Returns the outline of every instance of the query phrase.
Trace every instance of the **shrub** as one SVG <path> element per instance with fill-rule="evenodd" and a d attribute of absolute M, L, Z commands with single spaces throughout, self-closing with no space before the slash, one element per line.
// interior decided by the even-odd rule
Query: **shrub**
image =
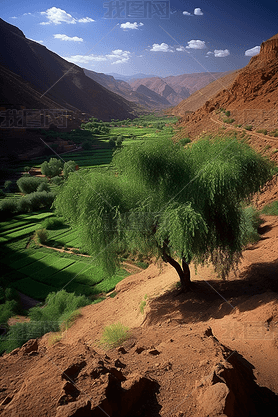
<path fill-rule="evenodd" d="M 8 320 L 12 315 L 16 313 L 18 306 L 18 304 L 16 300 L 7 300 L 4 304 L 0 304 L 0 324 L 6 324 Z"/>
<path fill-rule="evenodd" d="M 20 191 L 25 194 L 29 194 L 34 192 L 37 191 L 38 188 L 40 184 L 46 183 L 46 179 L 37 177 L 35 177 L 24 176 L 17 180 L 17 184 Z"/>
<path fill-rule="evenodd" d="M 236 119 L 230 118 L 227 118 L 223 119 L 223 122 L 229 124 L 233 123 L 235 120 Z"/>
<path fill-rule="evenodd" d="M 250 206 L 244 209 L 243 214 L 243 220 L 244 230 L 245 230 L 241 237 L 243 246 L 244 245 L 246 245 L 250 243 L 254 243 L 258 241 L 260 237 L 258 233 L 258 228 L 262 222 L 260 218 L 260 214 L 254 207 Z"/>
<path fill-rule="evenodd" d="M 58 186 L 62 184 L 63 182 L 63 177 L 57 176 L 56 176 L 52 178 L 51 181 L 53 184 Z"/>
<path fill-rule="evenodd" d="M 25 172 L 29 172 L 31 168 L 29 166 L 25 166 L 24 169 Z"/>
<path fill-rule="evenodd" d="M 0 190 L 0 198 L 5 198 L 6 197 L 6 193 L 1 189 Z"/>
<path fill-rule="evenodd" d="M 18 191 L 18 187 L 16 183 L 10 180 L 6 180 L 4 184 L 4 186 L 5 192 L 9 193 L 16 192 Z"/>
<path fill-rule="evenodd" d="M 28 197 L 23 197 L 19 199 L 18 198 L 17 204 L 18 212 L 20 213 L 24 213 L 31 212 L 32 210 L 31 202 L 30 201 Z"/>
<path fill-rule="evenodd" d="M 128 327 L 123 326 L 121 323 L 116 323 L 111 325 L 104 328 L 102 336 L 99 342 L 100 346 L 104 348 L 110 348 L 115 347 L 121 345 L 124 341 L 128 339 L 129 335 L 129 331 Z"/>
<path fill-rule="evenodd" d="M 122 136 L 119 136 L 116 141 L 116 145 L 117 147 L 121 147 L 122 146 L 123 138 Z"/>
<path fill-rule="evenodd" d="M 230 111 L 225 111 L 225 115 L 228 117 L 230 117 Z"/>
<path fill-rule="evenodd" d="M 75 161 L 70 160 L 70 161 L 65 162 L 63 168 L 63 174 L 64 178 L 66 178 L 67 179 L 70 173 L 75 171 L 76 169 L 76 165 Z"/>
<path fill-rule="evenodd" d="M 260 133 L 264 133 L 262 134 L 267 135 L 267 129 L 259 129 L 255 132 Z"/>
<path fill-rule="evenodd" d="M 50 208 L 54 200 L 55 196 L 53 193 L 44 191 L 40 192 L 37 191 L 32 193 L 25 197 L 24 197 L 30 205 L 30 207 L 32 211 L 36 211 L 42 208 Z"/>
<path fill-rule="evenodd" d="M 184 146 L 192 141 L 191 140 L 188 136 L 187 138 L 184 138 L 180 139 L 179 144 L 182 146 Z"/>
<path fill-rule="evenodd" d="M 44 182 L 40 183 L 37 189 L 38 192 L 47 191 L 45 192 L 50 192 L 50 187 L 48 183 L 47 182 Z"/>
<path fill-rule="evenodd" d="M 42 174 L 48 177 L 53 177 L 57 176 L 61 173 L 62 169 L 62 161 L 57 159 L 58 158 L 51 158 L 49 162 L 45 161 L 43 163 L 41 166 L 41 170 Z"/>
<path fill-rule="evenodd" d="M 0 202 L 0 217 L 3 218 L 9 217 L 18 212 L 18 205 L 17 200 L 16 198 L 6 198 Z"/>
<path fill-rule="evenodd" d="M 46 229 L 43 228 L 41 229 L 36 230 L 34 235 L 34 239 L 37 244 L 42 243 L 40 244 L 44 244 L 46 243 L 48 239 L 48 235 Z"/>
<path fill-rule="evenodd" d="M 110 138 L 108 143 L 111 148 L 115 147 L 116 145 L 116 144 L 115 140 L 111 138 L 111 140 Z"/>
<path fill-rule="evenodd" d="M 42 223 L 42 227 L 48 230 L 56 230 L 62 228 L 64 225 L 63 220 L 56 217 L 49 217 L 51 218 L 46 218 Z"/>
<path fill-rule="evenodd" d="M 269 215 L 277 216 L 278 214 L 278 202 L 277 200 L 263 207 L 263 209 L 261 211 L 262 214 Z"/>
<path fill-rule="evenodd" d="M 246 130 L 251 131 L 252 129 L 252 125 L 248 125 L 244 127 L 245 129 Z"/>

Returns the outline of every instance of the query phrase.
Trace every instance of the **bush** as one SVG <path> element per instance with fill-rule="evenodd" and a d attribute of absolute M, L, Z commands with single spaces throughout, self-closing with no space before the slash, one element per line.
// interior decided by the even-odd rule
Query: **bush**
<path fill-rule="evenodd" d="M 62 184 L 63 182 L 63 177 L 57 176 L 56 176 L 51 179 L 51 183 L 53 183 L 53 184 L 58 186 Z"/>
<path fill-rule="evenodd" d="M 113 148 L 117 145 L 116 144 L 115 140 L 111 138 L 111 140 L 110 138 L 108 143 L 111 148 Z"/>
<path fill-rule="evenodd" d="M 192 141 L 191 140 L 188 136 L 187 138 L 184 138 L 180 139 L 179 144 L 182 146 L 184 146 Z"/>
<path fill-rule="evenodd" d="M 16 300 L 7 300 L 4 304 L 0 304 L 0 324 L 2 324 L 2 325 L 6 324 L 8 320 L 12 315 L 16 314 L 17 308 L 18 308 L 18 304 Z"/>
<path fill-rule="evenodd" d="M 31 168 L 29 166 L 25 166 L 24 169 L 25 172 L 29 172 Z"/>
<path fill-rule="evenodd" d="M 42 222 L 42 227 L 48 230 L 55 230 L 60 229 L 65 226 L 64 225 L 63 220 L 56 217 L 51 217 L 46 219 Z"/>
<path fill-rule="evenodd" d="M 116 141 L 116 145 L 117 147 L 121 147 L 123 142 L 123 137 L 119 136 Z"/>
<path fill-rule="evenodd" d="M 37 192 L 41 192 L 43 191 L 50 192 L 50 187 L 48 183 L 47 182 L 44 182 L 40 183 L 37 189 Z"/>
<path fill-rule="evenodd" d="M 38 244 L 44 244 L 46 243 L 48 239 L 48 235 L 46 229 L 42 228 L 37 230 L 36 230 L 34 235 L 34 239 L 37 245 Z"/>
<path fill-rule="evenodd" d="M 124 341 L 128 339 L 129 335 L 129 331 L 128 327 L 123 326 L 121 323 L 116 323 L 111 325 L 104 328 L 103 334 L 99 342 L 100 346 L 104 347 L 105 348 L 110 348 L 115 347 L 121 345 Z"/>
<path fill-rule="evenodd" d="M 277 216 L 278 214 L 278 202 L 277 200 L 263 207 L 263 209 L 261 211 L 262 214 L 269 215 Z"/>
<path fill-rule="evenodd" d="M 53 202 L 55 197 L 54 193 L 44 191 L 40 192 L 37 191 L 32 193 L 27 196 L 23 198 L 26 199 L 26 205 L 30 203 L 30 210 L 32 211 L 36 211 L 42 208 L 50 208 Z"/>
<path fill-rule="evenodd" d="M 30 200 L 29 201 L 28 197 L 23 197 L 19 199 L 18 198 L 17 204 L 17 208 L 19 213 L 24 213 L 31 212 L 32 210 L 32 208 Z"/>
<path fill-rule="evenodd" d="M 6 180 L 4 184 L 4 186 L 5 192 L 10 193 L 19 191 L 18 190 L 18 188 L 16 183 L 10 180 Z"/>
<path fill-rule="evenodd" d="M 24 176 L 17 180 L 17 184 L 20 191 L 25 194 L 29 194 L 35 192 L 41 184 L 46 183 L 46 179 L 37 177 L 35 177 Z"/>
<path fill-rule="evenodd" d="M 1 189 L 0 190 L 0 198 L 5 198 L 6 197 L 6 193 Z"/>
<path fill-rule="evenodd" d="M 257 133 L 264 133 L 262 134 L 267 135 L 267 129 L 259 129 L 258 128 Z"/>
<path fill-rule="evenodd" d="M 41 170 L 42 174 L 48 177 L 53 177 L 57 176 L 61 173 L 62 169 L 62 161 L 57 159 L 58 158 L 51 158 L 49 162 L 45 161 L 43 163 L 41 166 Z"/>
<path fill-rule="evenodd" d="M 230 118 L 227 118 L 223 119 L 223 122 L 229 124 L 233 123 L 235 120 L 236 119 Z"/>
<path fill-rule="evenodd" d="M 225 111 L 225 115 L 228 117 L 230 117 L 230 111 Z"/>
<path fill-rule="evenodd" d="M 252 125 L 248 125 L 244 127 L 245 129 L 246 130 L 251 131 L 252 129 Z"/>
<path fill-rule="evenodd" d="M 2 201 L 0 201 L 0 217 L 3 218 L 9 217 L 18 212 L 18 206 L 17 199 L 15 198 L 7 198 Z"/>
<path fill-rule="evenodd" d="M 243 218 L 244 232 L 242 235 L 241 240 L 242 238 L 242 243 L 244 246 L 250 243 L 254 243 L 258 241 L 260 238 L 260 236 L 258 232 L 258 228 L 262 222 L 260 218 L 260 214 L 254 207 L 250 206 L 244 209 L 243 214 Z"/>
<path fill-rule="evenodd" d="M 65 162 L 63 168 L 63 175 L 65 179 L 66 177 L 66 180 L 71 172 L 75 172 L 76 168 L 76 164 L 75 161 L 70 160 L 70 161 Z"/>

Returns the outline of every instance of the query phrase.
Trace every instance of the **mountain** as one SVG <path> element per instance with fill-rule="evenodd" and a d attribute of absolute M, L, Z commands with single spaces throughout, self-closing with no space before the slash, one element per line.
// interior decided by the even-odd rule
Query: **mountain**
<path fill-rule="evenodd" d="M 127 76 L 126 75 L 122 75 L 117 73 L 110 73 L 105 75 L 110 75 L 114 77 L 115 79 L 120 80 L 126 81 L 131 80 L 144 78 L 148 78 L 155 77 L 155 75 L 149 75 L 141 73 L 136 74 Z"/>
<path fill-rule="evenodd" d="M 130 80 L 129 83 L 135 91 L 139 85 L 144 85 L 158 94 L 164 97 L 169 101 L 172 106 L 177 106 L 180 102 L 188 97 L 196 91 L 204 87 L 210 83 L 228 73 L 219 72 L 217 73 L 204 73 L 183 74 L 176 76 L 169 76 L 164 78 L 158 77 L 147 78 L 134 80 Z"/>
<path fill-rule="evenodd" d="M 104 87 L 113 92 L 132 102 L 133 102 L 142 107 L 142 111 L 147 110 L 158 110 L 170 107 L 171 103 L 167 100 L 162 97 L 158 94 L 148 89 L 136 88 L 134 91 L 127 81 L 119 80 L 115 79 L 113 76 L 102 73 L 98 73 L 90 70 L 84 69 L 84 72 L 87 77 L 89 77 L 100 84 Z"/>
<path fill-rule="evenodd" d="M 30 40 L 26 38 L 22 31 L 16 27 L 0 19 L 1 54 L 0 59 L 0 64 L 8 70 L 17 75 L 25 82 L 29 83 L 30 87 L 37 91 L 41 97 L 49 99 L 65 109 L 75 109 L 103 120 L 109 120 L 112 118 L 133 118 L 136 111 L 136 106 L 119 96 L 105 88 L 84 74 L 82 68 L 68 62 L 42 45 Z M 25 106 L 30 106 L 30 101 L 19 95 L 15 104 Z M 0 93 L 0 102 L 5 105 L 7 101 L 7 89 L 10 84 L 6 84 L 6 94 Z M 34 101 L 33 107 L 38 105 L 38 101 Z M 41 107 L 46 104 L 43 100 Z M 17 89 L 20 90 L 20 82 Z M 18 100 L 22 100 L 19 104 Z"/>
<path fill-rule="evenodd" d="M 180 121 L 180 126 L 184 127 L 187 134 L 196 135 L 206 129 L 210 129 L 214 123 L 212 120 L 216 111 L 221 108 L 229 110 L 236 123 L 253 126 L 253 128 L 259 127 L 261 129 L 278 129 L 278 123 L 277 107 L 278 101 L 278 34 L 261 44 L 260 53 L 250 59 L 249 64 L 239 72 L 231 85 L 227 88 L 222 90 L 213 97 L 206 101 L 205 104 L 191 115 L 183 117 Z"/>
<path fill-rule="evenodd" d="M 184 100 L 180 102 L 177 106 L 171 109 L 171 114 L 178 116 L 183 116 L 187 112 L 191 112 L 195 111 L 203 105 L 208 100 L 224 88 L 228 88 L 232 84 L 234 80 L 241 70 L 235 70 L 237 71 L 230 72 L 226 75 L 211 82 L 207 85 L 194 93 Z"/>

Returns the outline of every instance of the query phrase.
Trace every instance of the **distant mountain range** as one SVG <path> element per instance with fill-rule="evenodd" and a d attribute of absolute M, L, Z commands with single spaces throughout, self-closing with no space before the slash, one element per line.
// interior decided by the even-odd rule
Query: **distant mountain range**
<path fill-rule="evenodd" d="M 145 78 L 149 78 L 156 77 L 156 75 L 149 75 L 141 73 L 139 73 L 132 75 L 128 75 L 130 76 L 123 75 L 116 73 L 109 73 L 105 75 L 108 75 L 112 76 L 117 80 L 121 80 L 126 81 L 138 79 Z"/>

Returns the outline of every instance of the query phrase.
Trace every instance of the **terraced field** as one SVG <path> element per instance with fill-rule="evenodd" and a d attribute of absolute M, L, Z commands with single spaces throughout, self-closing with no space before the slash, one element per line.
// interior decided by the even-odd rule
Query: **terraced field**
<path fill-rule="evenodd" d="M 65 252 L 60 252 L 53 249 L 42 247 L 28 247 L 31 237 L 36 229 L 40 228 L 43 220 L 53 215 L 51 212 L 46 212 L 27 215 L 19 215 L 9 221 L 0 223 L 0 232 L 2 236 L 2 243 L 0 242 L 2 257 L 0 261 L 0 266 L 2 274 L 0 280 L 2 280 L 19 291 L 35 299 L 43 301 L 50 292 L 57 292 L 63 288 L 70 292 L 91 296 L 112 290 L 118 282 L 129 274 L 123 269 L 120 269 L 115 276 L 111 277 L 106 274 L 91 258 Z M 60 244 L 78 248 L 80 244 L 78 237 L 78 232 L 73 230 L 68 227 L 57 230 L 49 231 L 49 235 L 50 239 Z"/>

